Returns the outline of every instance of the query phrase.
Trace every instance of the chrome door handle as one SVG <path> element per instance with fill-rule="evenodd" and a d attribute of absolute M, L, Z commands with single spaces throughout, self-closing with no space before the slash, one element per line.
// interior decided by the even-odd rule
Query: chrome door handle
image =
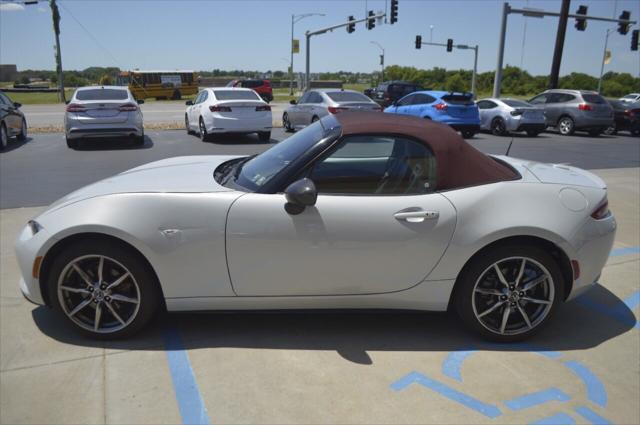
<path fill-rule="evenodd" d="M 422 210 L 418 211 L 400 212 L 394 214 L 394 217 L 399 220 L 404 220 L 412 222 L 419 222 L 425 219 L 437 219 L 439 216 L 439 212 L 435 211 L 427 211 Z"/>

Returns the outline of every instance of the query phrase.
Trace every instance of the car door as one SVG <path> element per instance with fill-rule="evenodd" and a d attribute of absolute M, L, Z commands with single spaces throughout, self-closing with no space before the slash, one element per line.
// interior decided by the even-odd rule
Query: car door
<path fill-rule="evenodd" d="M 551 124 L 549 119 L 547 117 L 547 102 L 550 96 L 550 93 L 543 93 L 529 100 L 530 104 L 542 109 L 545 117 L 545 122 L 547 126 L 554 125 L 555 123 Z"/>
<path fill-rule="evenodd" d="M 322 118 L 324 116 L 328 113 L 326 109 L 323 104 L 323 99 L 321 95 L 317 91 L 313 91 L 309 93 L 309 97 L 305 106 L 305 118 L 303 122 L 306 125 L 310 124 L 314 117 Z"/>
<path fill-rule="evenodd" d="M 478 110 L 479 108 L 480 122 L 481 128 L 486 129 L 490 129 L 492 120 L 496 115 L 498 105 L 494 102 L 489 100 L 484 100 L 477 102 Z"/>
<path fill-rule="evenodd" d="M 423 93 L 419 93 L 414 95 L 411 108 L 411 115 L 417 116 L 422 118 L 427 117 L 431 118 L 429 114 L 430 110 L 431 110 L 430 106 L 436 99 L 429 95 Z"/>
<path fill-rule="evenodd" d="M 296 296 L 370 294 L 394 292 L 412 287 L 425 279 L 444 253 L 455 229 L 456 214 L 452 205 L 444 196 L 432 191 L 436 186 L 436 160 L 428 147 L 416 141 L 396 136 L 361 135 L 347 137 L 337 143 L 330 153 L 315 161 L 299 177 L 307 176 L 315 182 L 318 192 L 317 203 L 294 216 L 285 211 L 286 196 L 281 193 L 271 194 L 249 193 L 237 199 L 229 210 L 227 224 L 227 256 L 229 271 L 235 292 L 241 296 Z"/>
<path fill-rule="evenodd" d="M 563 93 L 551 93 L 545 105 L 545 119 L 547 124 L 552 126 L 556 125 L 559 119 L 566 111 L 566 102 L 570 101 L 575 99 L 575 96 L 569 94 Z"/>
<path fill-rule="evenodd" d="M 196 106 L 200 101 L 202 97 L 204 91 L 200 91 L 194 100 L 193 104 L 188 107 L 187 113 L 190 125 L 193 129 L 198 127 L 198 117 L 195 112 L 196 110 Z"/>

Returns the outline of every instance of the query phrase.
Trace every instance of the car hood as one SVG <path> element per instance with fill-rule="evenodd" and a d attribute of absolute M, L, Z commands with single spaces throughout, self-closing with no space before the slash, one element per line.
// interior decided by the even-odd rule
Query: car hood
<path fill-rule="evenodd" d="M 78 201 L 95 197 L 114 194 L 133 193 L 204 193 L 234 191 L 232 189 L 218 184 L 213 177 L 214 170 L 222 163 L 242 156 L 186 156 L 167 159 L 149 163 L 126 171 L 84 187 L 69 194 L 55 202 L 49 207 L 49 212 Z"/>

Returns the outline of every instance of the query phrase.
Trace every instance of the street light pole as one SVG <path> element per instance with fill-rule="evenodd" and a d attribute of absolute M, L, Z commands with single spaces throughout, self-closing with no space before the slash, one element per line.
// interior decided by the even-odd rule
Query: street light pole
<path fill-rule="evenodd" d="M 290 67 L 289 71 L 290 87 L 290 95 L 293 95 L 293 62 L 294 54 L 293 50 L 294 34 L 294 27 L 295 23 L 307 17 L 314 16 L 326 16 L 322 13 L 307 13 L 298 15 L 292 14 L 291 19 L 291 34 L 290 57 Z"/>
<path fill-rule="evenodd" d="M 607 29 L 606 32 L 605 41 L 601 66 L 597 89 L 598 93 L 601 93 L 602 80 L 603 76 L 605 62 L 607 49 L 608 45 L 608 40 L 610 33 L 613 29 Z"/>
<path fill-rule="evenodd" d="M 384 66 L 385 50 L 379 43 L 375 41 L 371 41 L 370 43 L 376 45 L 381 51 L 382 52 L 381 57 L 381 80 L 380 82 L 381 84 L 384 80 Z"/>
<path fill-rule="evenodd" d="M 430 42 L 433 42 L 433 33 L 434 25 L 430 25 Z"/>

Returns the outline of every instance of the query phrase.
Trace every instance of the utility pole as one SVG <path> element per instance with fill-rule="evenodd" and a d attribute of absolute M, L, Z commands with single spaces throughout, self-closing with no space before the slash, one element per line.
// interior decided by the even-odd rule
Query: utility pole
<path fill-rule="evenodd" d="M 322 13 L 307 13 L 305 14 L 296 15 L 292 14 L 291 19 L 291 32 L 290 61 L 289 77 L 290 81 L 290 95 L 293 95 L 293 74 L 294 42 L 294 24 L 299 21 L 307 17 L 314 16 L 326 16 Z"/>
<path fill-rule="evenodd" d="M 560 68 L 565 38 L 570 5 L 570 0 L 562 0 L 561 9 L 558 24 L 554 53 L 549 81 L 549 88 L 553 89 L 557 88 L 558 84 Z"/>
<path fill-rule="evenodd" d="M 50 0 L 50 6 L 52 13 L 53 25 L 55 37 L 56 59 L 56 69 L 58 76 L 58 84 L 59 98 L 60 102 L 65 103 L 66 99 L 65 94 L 62 68 L 61 53 L 59 38 L 60 28 L 60 16 L 58 7 L 55 0 Z"/>
<path fill-rule="evenodd" d="M 614 29 L 607 29 L 606 32 L 605 41 L 601 66 L 597 89 L 598 93 L 601 93 L 602 80 L 603 76 L 605 63 L 608 44 L 608 40 L 610 33 Z"/>

